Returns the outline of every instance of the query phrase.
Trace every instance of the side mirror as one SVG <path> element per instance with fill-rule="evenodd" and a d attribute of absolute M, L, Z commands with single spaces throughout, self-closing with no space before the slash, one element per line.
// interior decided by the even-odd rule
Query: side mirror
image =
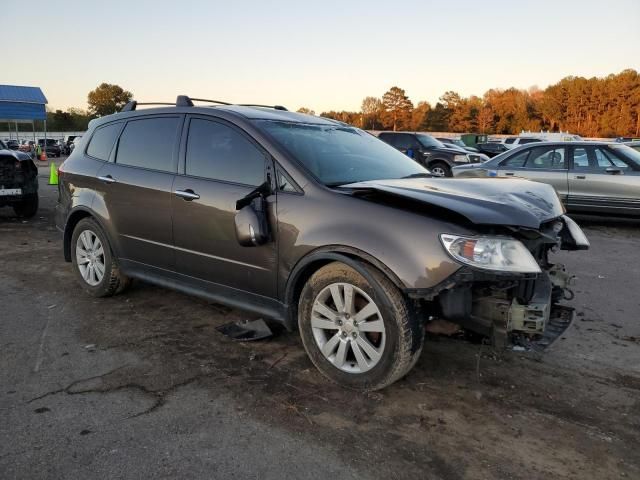
<path fill-rule="evenodd" d="M 236 203 L 237 212 L 234 219 L 235 223 L 236 238 L 239 244 L 246 247 L 259 246 L 266 243 L 270 240 L 269 235 L 268 223 L 267 202 L 264 198 L 272 192 L 269 183 L 265 182 Z"/>
<path fill-rule="evenodd" d="M 254 200 L 250 205 L 245 206 L 238 211 L 235 216 L 235 227 L 236 237 L 240 245 L 246 247 L 259 246 L 267 243 L 269 239 L 266 215 L 266 210 L 262 208 L 266 202 L 262 198 Z"/>

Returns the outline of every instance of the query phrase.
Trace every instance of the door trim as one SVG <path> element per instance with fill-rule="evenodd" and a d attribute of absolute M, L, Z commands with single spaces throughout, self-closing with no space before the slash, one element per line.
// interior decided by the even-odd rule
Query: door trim
<path fill-rule="evenodd" d="M 176 246 L 150 240 L 134 236 L 128 235 L 122 235 L 123 236 L 132 239 L 160 246 L 165 247 L 184 252 L 206 257 L 226 262 L 244 266 L 255 269 L 267 271 L 269 269 L 259 266 L 238 261 L 205 253 L 192 250 Z"/>

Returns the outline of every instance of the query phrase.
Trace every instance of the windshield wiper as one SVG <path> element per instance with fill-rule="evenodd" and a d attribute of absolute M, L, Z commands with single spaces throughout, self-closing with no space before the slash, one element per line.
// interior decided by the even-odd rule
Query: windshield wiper
<path fill-rule="evenodd" d="M 420 178 L 433 178 L 433 175 L 429 173 L 425 172 L 421 172 L 423 173 L 416 173 L 401 177 L 401 179 Z"/>

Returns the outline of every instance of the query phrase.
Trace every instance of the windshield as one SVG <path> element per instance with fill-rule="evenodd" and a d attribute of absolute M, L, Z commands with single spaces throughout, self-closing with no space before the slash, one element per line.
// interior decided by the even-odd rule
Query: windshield
<path fill-rule="evenodd" d="M 609 147 L 616 152 L 621 154 L 634 163 L 638 167 L 640 167 L 640 152 L 632 147 L 625 145 L 614 144 Z"/>
<path fill-rule="evenodd" d="M 425 147 L 432 147 L 441 148 L 445 147 L 446 148 L 444 144 L 429 135 L 423 134 L 417 134 L 416 137 L 417 137 L 419 142 Z"/>
<path fill-rule="evenodd" d="M 427 170 L 410 158 L 372 135 L 353 127 L 338 125 L 329 125 L 309 124 L 264 120 L 259 120 L 259 125 L 270 134 L 322 183 L 329 186 L 335 186 L 362 181 L 384 179 L 395 179 L 413 175 L 430 174 Z"/>

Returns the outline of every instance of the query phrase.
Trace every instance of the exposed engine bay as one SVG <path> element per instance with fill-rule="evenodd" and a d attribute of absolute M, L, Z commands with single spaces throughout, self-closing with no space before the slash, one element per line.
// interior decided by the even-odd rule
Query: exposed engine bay
<path fill-rule="evenodd" d="M 436 309 L 444 319 L 455 322 L 468 329 L 490 337 L 496 346 L 505 346 L 510 343 L 525 344 L 540 341 L 542 346 L 547 346 L 570 325 L 573 309 L 559 304 L 560 300 L 571 300 L 574 296 L 571 286 L 575 278 L 562 265 L 549 262 L 549 254 L 559 249 L 576 250 L 589 248 L 588 241 L 570 218 L 563 216 L 557 219 L 543 223 L 539 230 L 518 228 L 512 228 L 509 234 L 523 243 L 537 261 L 541 271 L 536 274 L 494 274 L 465 268 L 457 274 L 454 284 L 438 293 L 434 298 Z"/>

